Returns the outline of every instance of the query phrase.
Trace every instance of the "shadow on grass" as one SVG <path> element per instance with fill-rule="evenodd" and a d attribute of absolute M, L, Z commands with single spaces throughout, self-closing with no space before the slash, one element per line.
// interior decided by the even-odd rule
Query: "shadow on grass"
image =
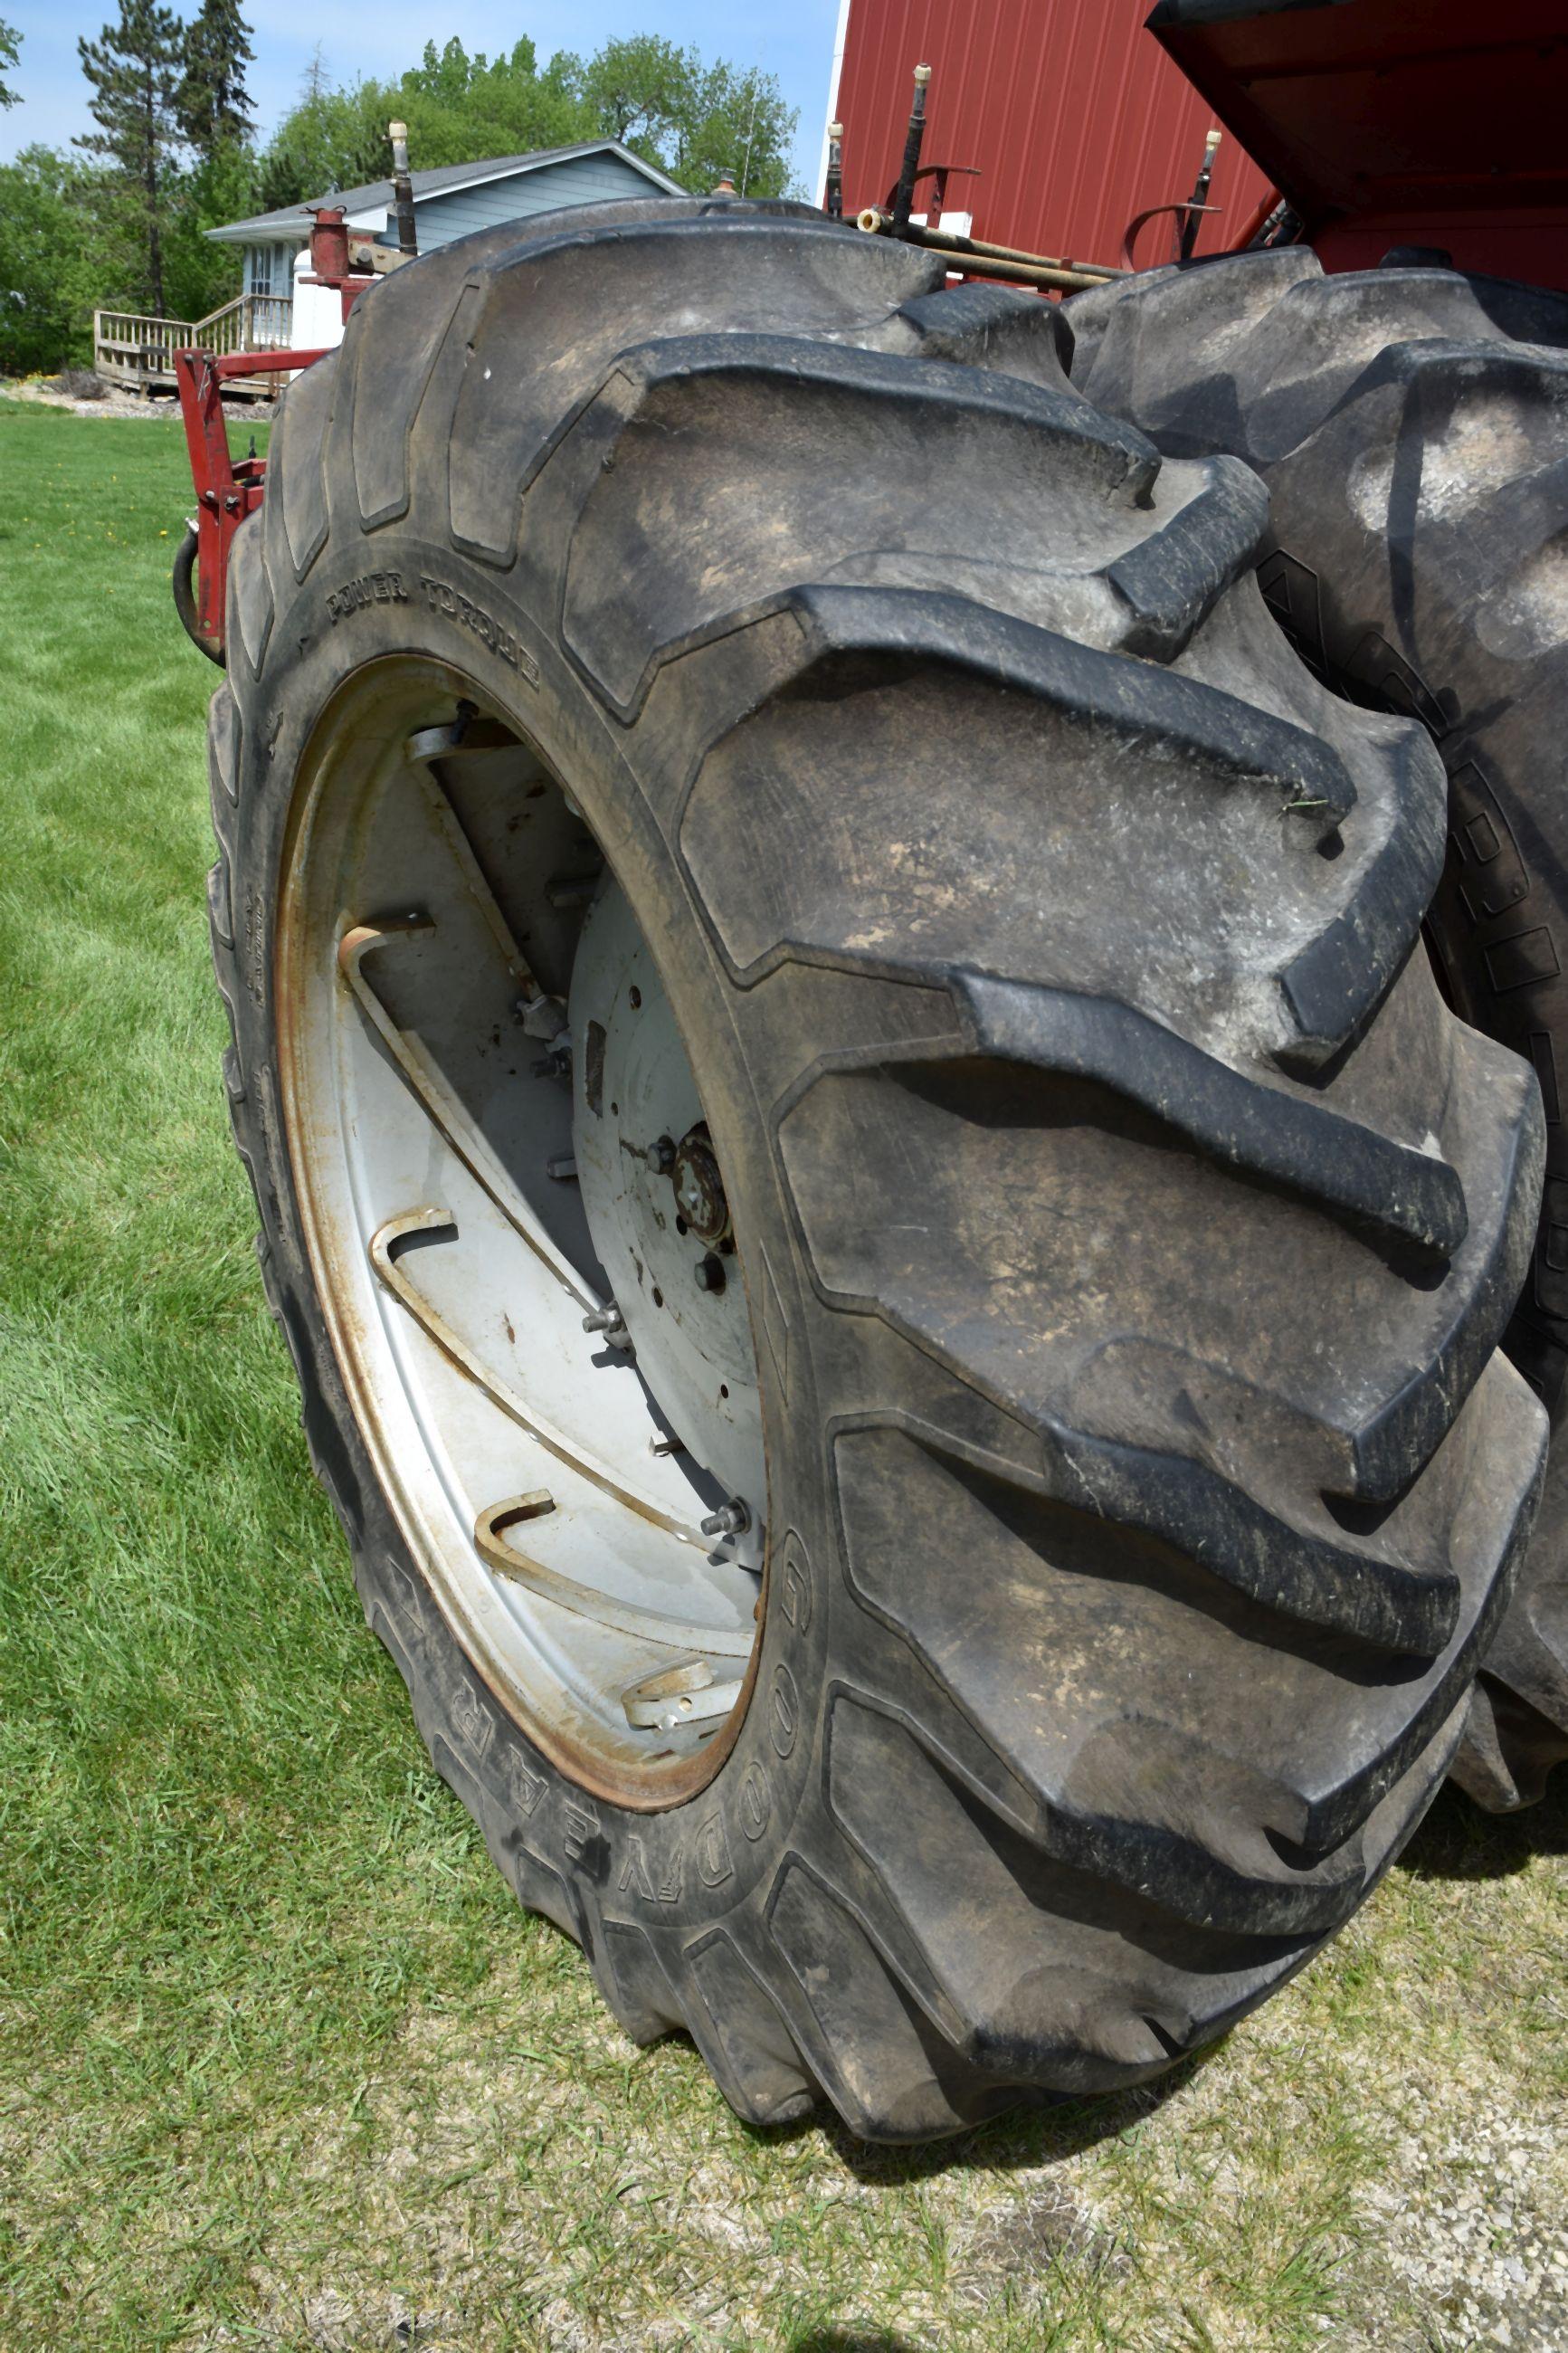
<path fill-rule="evenodd" d="M 1419 1878 L 1468 1881 L 1494 1881 L 1512 1876 L 1538 1857 L 1568 1855 L 1568 1767 L 1559 1767 L 1548 1780 L 1546 1796 L 1538 1804 L 1510 1815 L 1487 1814 L 1451 1783 L 1445 1785 L 1394 1867 Z"/>
<path fill-rule="evenodd" d="M 790 2353 L 922 2353 L 914 2341 L 890 2331 L 828 2328 L 814 2330 L 790 2341 Z"/>
<path fill-rule="evenodd" d="M 1225 2036 L 1183 2060 L 1157 2081 L 1087 2100 L 1029 2094 L 991 2119 L 944 2139 L 912 2145 L 873 2144 L 858 2139 L 824 2106 L 796 2123 L 774 2127 L 748 2127 L 749 2137 L 763 2148 L 815 2134 L 831 2144 L 844 2167 L 866 2188 L 898 2189 L 963 2169 L 991 2174 L 1053 2164 L 1136 2129 L 1174 2096 L 1225 2047 Z M 843 2353 L 860 2344 L 880 2345 L 876 2337 L 809 2339 L 826 2353 L 842 2341 Z"/>
<path fill-rule="evenodd" d="M 988 2122 L 947 2139 L 916 2146 L 879 2146 L 858 2141 L 824 2109 L 793 2126 L 752 2130 L 762 2147 L 819 2133 L 831 2141 L 847 2170 L 866 2187 L 898 2189 L 963 2168 L 990 2173 L 1049 2165 L 1134 2130 L 1181 2092 L 1226 2044 L 1223 2038 L 1184 2060 L 1158 2081 L 1091 2100 L 1047 2100 L 1011 2107 Z M 1568 1856 L 1568 1766 L 1552 1774 L 1543 1801 L 1506 1817 L 1486 1813 L 1452 1784 L 1445 1785 L 1394 1868 L 1420 1878 L 1484 1882 L 1510 1877 L 1540 1856 Z M 902 2341 L 891 2335 L 829 2331 L 803 2338 L 792 2353 L 900 2353 Z"/>

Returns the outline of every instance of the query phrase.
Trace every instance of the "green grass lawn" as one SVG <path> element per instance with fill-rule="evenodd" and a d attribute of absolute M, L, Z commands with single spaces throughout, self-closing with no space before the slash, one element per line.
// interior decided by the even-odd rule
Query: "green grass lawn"
<path fill-rule="evenodd" d="M 1327 2344 L 1384 2353 L 1568 2346 L 1568 1793 L 1516 1822 L 1491 1822 L 1448 1797 L 1352 1930 L 1263 2013 L 1169 2090 L 1010 2120 L 931 2151 L 867 2154 L 825 2126 L 758 2136 L 732 2118 L 684 2042 L 637 2052 L 607 2020 L 575 1948 L 512 1905 L 461 1808 L 428 1769 L 395 1672 L 363 1624 L 335 1525 L 308 1469 L 288 1358 L 265 1313 L 251 1249 L 252 1205 L 227 1136 L 218 1065 L 226 1028 L 207 967 L 203 711 L 216 675 L 184 640 L 166 571 L 192 499 L 178 427 L 0 405 L 0 2353 L 178 2347 L 504 2348 L 1094 2347 L 1256 2353 Z"/>

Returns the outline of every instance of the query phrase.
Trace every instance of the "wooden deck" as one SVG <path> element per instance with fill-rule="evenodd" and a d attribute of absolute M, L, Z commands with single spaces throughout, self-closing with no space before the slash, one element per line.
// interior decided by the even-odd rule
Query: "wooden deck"
<path fill-rule="evenodd" d="M 95 310 L 93 321 L 94 367 L 111 385 L 149 396 L 175 390 L 173 353 L 179 349 L 195 347 L 223 353 L 289 349 L 292 338 L 292 298 L 246 294 L 197 321 L 186 322 L 117 311 Z M 230 396 L 272 398 L 287 380 L 286 371 L 235 380 Z"/>

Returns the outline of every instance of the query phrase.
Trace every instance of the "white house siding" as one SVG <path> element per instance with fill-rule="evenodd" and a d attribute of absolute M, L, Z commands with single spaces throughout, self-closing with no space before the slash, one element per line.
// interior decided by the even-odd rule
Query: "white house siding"
<path fill-rule="evenodd" d="M 300 282 L 310 273 L 310 258 L 308 248 L 300 252 L 295 264 L 291 341 L 295 348 L 304 350 L 334 348 L 342 341 L 343 326 L 341 289 Z"/>

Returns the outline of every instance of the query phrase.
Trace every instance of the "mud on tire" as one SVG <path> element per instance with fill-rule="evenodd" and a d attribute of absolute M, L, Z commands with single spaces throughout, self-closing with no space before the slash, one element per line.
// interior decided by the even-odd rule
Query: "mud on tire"
<path fill-rule="evenodd" d="M 283 404 L 265 509 L 236 541 L 228 681 L 213 703 L 213 947 L 234 1029 L 229 1101 L 262 1215 L 262 1269 L 300 1375 L 313 1457 L 344 1524 L 368 1617 L 406 1677 L 423 1736 L 519 1895 L 580 1939 L 614 2013 L 639 2042 L 683 2027 L 742 2116 L 777 2122 L 824 2096 L 865 2137 L 940 2135 L 1038 2088 L 1081 2093 L 1141 2080 L 1223 2030 L 1298 1968 L 1368 1894 L 1443 1776 L 1512 1573 L 1542 1455 L 1544 1416 L 1496 1344 L 1527 1266 L 1542 1141 L 1528 1069 L 1447 1012 L 1415 941 L 1442 861 L 1444 775 L 1421 728 L 1337 701 L 1289 653 L 1252 579 L 1265 499 L 1231 459 L 1172 464 L 1068 387 L 1059 314 L 1027 297 L 943 286 L 941 263 L 794 210 L 690 201 L 599 208 L 453 247 L 384 280 Z M 747 1269 L 769 1456 L 771 1546 L 751 1697 L 716 1774 L 688 1801 L 640 1810 L 576 1785 L 475 1670 L 393 1512 L 349 1400 L 305 1247 L 280 1074 L 274 937 L 292 804 L 321 714 L 375 663 L 432 663 L 566 781 L 637 909 L 700 1069 Z"/>

